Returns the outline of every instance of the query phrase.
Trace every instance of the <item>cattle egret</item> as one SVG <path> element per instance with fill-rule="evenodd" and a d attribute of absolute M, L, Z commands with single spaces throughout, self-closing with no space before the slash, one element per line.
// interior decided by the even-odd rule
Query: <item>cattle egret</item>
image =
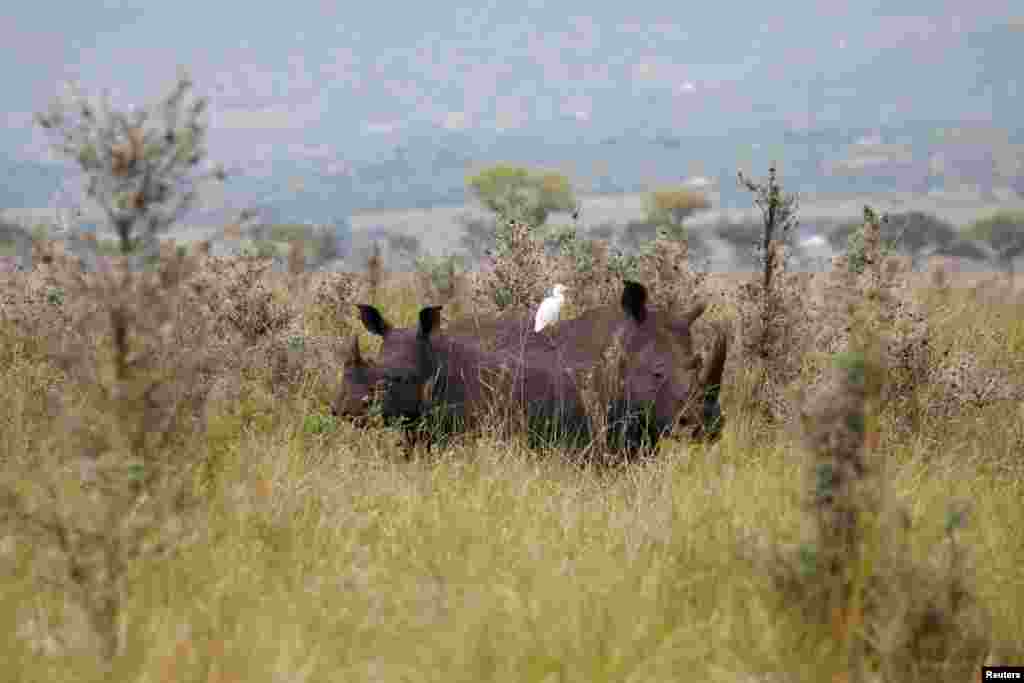
<path fill-rule="evenodd" d="M 563 284 L 555 284 L 552 290 L 553 295 L 547 298 L 543 301 L 538 309 L 535 319 L 535 332 L 539 332 L 545 327 L 555 322 L 559 319 L 560 310 L 564 302 L 564 298 L 563 294 L 566 288 Z"/>

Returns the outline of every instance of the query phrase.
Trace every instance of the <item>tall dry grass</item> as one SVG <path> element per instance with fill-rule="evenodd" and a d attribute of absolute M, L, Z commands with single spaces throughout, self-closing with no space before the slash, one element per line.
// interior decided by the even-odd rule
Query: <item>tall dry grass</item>
<path fill-rule="evenodd" d="M 872 455 L 885 469 L 861 487 L 864 503 L 851 492 L 849 506 L 877 511 L 847 545 L 834 548 L 815 477 L 853 441 L 825 435 L 803 448 L 793 427 L 746 409 L 743 381 L 725 385 L 723 399 L 728 420 L 720 443 L 712 448 L 669 439 L 657 458 L 613 472 L 582 470 L 550 452 L 539 458 L 518 440 L 472 437 L 407 464 L 397 434 L 336 422 L 326 411 L 342 357 L 310 352 L 310 339 L 323 335 L 340 341 L 358 330 L 344 298 L 359 298 L 357 281 L 338 274 L 291 288 L 287 274 L 205 261 L 195 279 L 207 283 L 200 300 L 230 307 L 190 309 L 229 340 L 211 366 L 206 432 L 196 441 L 186 427 L 168 448 L 198 462 L 188 489 L 198 504 L 181 523 L 170 553 L 142 556 L 125 567 L 125 595 L 116 622 L 124 643 L 110 662 L 101 663 L 87 616 L 59 583 L 41 580 L 52 556 L 4 519 L 0 618 L 11 637 L 1 646 L 12 680 L 394 680 L 403 678 L 497 680 L 821 680 L 838 673 L 869 680 L 959 680 L 977 668 L 974 659 L 1020 663 L 1024 651 L 1020 453 L 1024 452 L 1021 405 L 943 380 L 965 354 L 1010 387 L 1023 379 L 1024 321 L 1019 303 L 988 289 L 921 285 L 908 292 L 925 310 L 934 350 L 916 395 L 920 421 L 908 432 L 894 431 L 893 405 L 875 404 Z M 7 477 L 27 460 L 48 467 L 57 399 L 73 388 L 68 375 L 44 355 L 41 338 L 59 339 L 77 302 L 48 289 L 39 272 L 9 275 L 4 282 L 2 459 Z M 421 304 L 414 280 L 384 277 L 377 283 L 378 303 L 397 324 L 412 324 Z M 287 311 L 288 325 L 264 325 L 273 311 Z M 824 424 L 858 424 L 838 411 Z M 835 610 L 819 596 L 838 585 Z M 818 391 L 837 391 L 824 368 Z M 75 515 L 80 497 L 69 495 L 60 503 Z M 850 564 L 824 562 L 831 553 Z M 836 398 L 809 405 L 842 405 Z"/>

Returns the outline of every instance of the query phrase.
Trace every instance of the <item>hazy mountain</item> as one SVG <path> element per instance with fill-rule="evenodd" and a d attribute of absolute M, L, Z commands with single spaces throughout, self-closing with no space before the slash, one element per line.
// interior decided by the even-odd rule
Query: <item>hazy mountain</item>
<path fill-rule="evenodd" d="M 235 174 L 224 189 L 229 207 L 257 204 L 270 209 L 282 220 L 325 222 L 361 211 L 456 205 L 466 202 L 465 181 L 467 174 L 501 161 L 567 172 L 581 193 L 641 192 L 696 176 L 711 182 L 721 208 L 749 206 L 750 199 L 736 184 L 737 167 L 761 177 L 775 158 L 788 189 L 816 194 L 849 195 L 886 192 L 928 193 L 966 185 L 993 197 L 1003 188 L 1024 187 L 1022 134 L 947 122 L 922 122 L 882 128 L 816 128 L 798 132 L 778 126 L 718 136 L 690 136 L 668 129 L 629 132 L 592 141 L 568 136 L 570 128 L 552 124 L 539 134 L 483 132 L 454 132 L 425 126 L 410 133 L 402 142 L 357 160 L 274 158 L 269 177 Z M 58 166 L 0 160 L 5 182 L 0 199 L 6 207 L 47 207 L 63 172 Z M 215 210 L 204 213 L 214 223 L 222 218 Z"/>

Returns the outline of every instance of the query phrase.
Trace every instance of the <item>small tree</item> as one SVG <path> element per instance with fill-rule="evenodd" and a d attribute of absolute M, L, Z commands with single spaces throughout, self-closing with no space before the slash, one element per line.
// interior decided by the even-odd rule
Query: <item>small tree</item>
<path fill-rule="evenodd" d="M 771 325 L 771 321 L 777 312 L 772 289 L 772 280 L 777 270 L 785 270 L 785 252 L 777 247 L 791 247 L 792 235 L 798 225 L 797 215 L 798 199 L 795 195 L 784 194 L 778 182 L 776 168 L 774 164 L 769 169 L 769 176 L 767 182 L 756 182 L 744 176 L 741 170 L 738 174 L 740 184 L 754 195 L 754 203 L 762 213 L 763 229 L 756 253 L 757 262 L 761 269 L 761 280 L 760 295 L 762 299 L 761 311 L 762 331 L 767 335 Z M 765 360 L 770 352 L 771 345 L 766 339 L 759 343 L 760 354 Z"/>
<path fill-rule="evenodd" d="M 682 245 L 684 242 L 687 253 L 703 261 L 709 260 L 710 249 L 702 233 L 689 230 L 684 222 L 696 213 L 710 208 L 711 204 L 701 193 L 685 188 L 667 188 L 653 192 L 647 197 L 646 208 L 646 218 L 648 223 L 655 225 L 657 229 L 655 234 L 657 238 Z"/>
<path fill-rule="evenodd" d="M 1024 252 L 1024 211 L 1001 210 L 972 224 L 966 231 L 967 236 L 981 241 L 991 247 L 997 256 L 999 266 L 1007 273 L 1012 284 L 1014 277 L 1014 260 Z"/>
<path fill-rule="evenodd" d="M 688 237 L 684 222 L 696 213 L 710 208 L 711 204 L 702 194 L 685 188 L 666 188 L 649 193 L 646 202 L 646 212 L 648 221 L 665 230 L 671 239 L 684 240 Z"/>
<path fill-rule="evenodd" d="M 756 182 L 739 174 L 740 184 L 754 195 L 753 201 L 762 213 L 761 231 L 755 252 L 759 271 L 753 280 L 740 285 L 735 295 L 738 312 L 737 333 L 743 366 L 752 373 L 752 405 L 764 411 L 769 418 L 785 417 L 790 407 L 781 392 L 798 377 L 807 337 L 805 328 L 807 324 L 806 293 L 798 276 L 787 271 L 791 236 L 797 225 L 797 197 L 783 192 L 776 175 L 776 168 L 771 166 L 767 182 Z"/>
<path fill-rule="evenodd" d="M 541 302 L 547 289 L 545 268 L 547 260 L 545 250 L 544 237 L 534 227 L 512 219 L 499 223 L 495 248 L 489 252 L 492 267 L 479 282 L 475 292 L 478 304 L 484 309 L 494 307 L 498 312 L 507 309 L 527 308 Z"/>
<path fill-rule="evenodd" d="M 578 205 L 569 179 L 560 173 L 535 171 L 522 167 L 499 163 L 467 179 L 467 184 L 471 192 L 487 209 L 503 219 L 518 220 L 535 227 L 543 225 L 552 211 L 571 211 Z"/>
<path fill-rule="evenodd" d="M 57 139 L 55 150 L 76 162 L 88 180 L 86 194 L 101 207 L 117 236 L 118 254 L 112 266 L 98 257 L 95 240 L 69 239 L 80 261 L 95 272 L 87 275 L 44 242 L 37 249 L 61 294 L 52 304 L 66 308 L 70 324 L 54 338 L 52 358 L 70 378 L 62 393 L 62 413 L 53 431 L 53 441 L 9 464 L 0 488 L 0 516 L 33 546 L 44 545 L 58 561 L 53 568 L 40 561 L 36 569 L 83 610 L 98 638 L 101 657 L 108 666 L 121 647 L 120 615 L 127 598 L 129 574 L 133 560 L 174 550 L 189 527 L 182 518 L 188 512 L 195 454 L 202 449 L 185 447 L 169 457 L 181 434 L 197 434 L 196 412 L 204 398 L 202 380 L 209 338 L 199 320 L 183 317 L 190 290 L 184 287 L 195 267 L 180 250 L 169 249 L 161 256 L 158 240 L 191 205 L 201 182 L 224 179 L 224 172 L 195 173 L 205 155 L 205 99 L 188 100 L 192 82 L 184 72 L 168 96 L 156 106 L 127 113 L 114 111 L 105 96 L 98 105 L 73 87 L 67 98 L 57 100 L 36 121 Z"/>

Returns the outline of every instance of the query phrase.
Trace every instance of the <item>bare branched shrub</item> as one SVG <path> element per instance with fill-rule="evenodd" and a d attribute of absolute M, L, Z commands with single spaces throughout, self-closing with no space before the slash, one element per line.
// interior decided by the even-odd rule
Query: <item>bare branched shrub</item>
<path fill-rule="evenodd" d="M 783 420 L 790 416 L 791 406 L 785 390 L 799 375 L 809 336 L 803 278 L 798 274 L 789 272 L 789 241 L 798 222 L 796 213 L 798 204 L 797 196 L 784 194 L 773 166 L 765 183 L 755 182 L 739 174 L 741 185 L 754 194 L 754 201 L 762 213 L 762 230 L 756 254 L 760 270 L 755 280 L 740 285 L 733 298 L 737 312 L 736 337 L 739 342 L 736 357 L 753 375 L 752 403 L 765 409 L 767 416 Z"/>
<path fill-rule="evenodd" d="M 639 254 L 626 255 L 602 239 L 583 239 L 575 226 L 543 230 L 531 227 L 517 221 L 505 221 L 497 239 L 498 246 L 492 253 L 492 267 L 472 276 L 474 303 L 477 311 L 499 312 L 511 308 L 528 308 L 539 304 L 555 281 L 567 285 L 569 309 L 580 311 L 615 303 L 621 295 L 622 281 L 628 278 L 639 278 L 649 284 L 656 304 L 672 307 L 689 300 L 700 291 L 705 275 L 691 269 L 686 243 L 665 237 L 650 244 Z"/>
<path fill-rule="evenodd" d="M 379 243 L 375 241 L 366 258 L 363 286 L 359 296 L 360 300 L 373 305 L 379 305 L 380 292 L 386 276 L 383 257 Z"/>
<path fill-rule="evenodd" d="M 927 380 L 931 361 L 930 336 L 924 309 L 912 296 L 907 284 L 908 260 L 891 254 L 881 240 L 881 224 L 885 221 L 866 205 L 858 252 L 844 255 L 836 260 L 828 279 L 826 294 L 815 312 L 815 339 L 819 349 L 835 352 L 849 350 L 851 342 L 850 311 L 856 308 L 860 311 L 860 323 L 883 339 L 882 351 L 890 379 L 884 387 L 884 403 L 891 408 L 890 415 L 899 416 L 894 426 L 902 430 L 917 425 L 919 414 L 915 393 Z"/>
<path fill-rule="evenodd" d="M 569 226 L 555 231 L 548 236 L 551 244 L 548 267 L 551 281 L 567 285 L 569 293 L 569 309 L 577 312 L 616 303 L 621 295 L 622 279 L 636 274 L 628 271 L 627 259 L 605 239 L 582 239 L 576 226 Z"/>
<path fill-rule="evenodd" d="M 498 221 L 495 248 L 489 252 L 493 267 L 477 275 L 473 290 L 474 305 L 478 311 L 492 311 L 499 312 L 509 309 L 529 308 L 538 304 L 543 298 L 550 285 L 545 267 L 547 259 L 543 239 L 537 234 L 537 229 L 517 220 L 508 219 Z"/>
<path fill-rule="evenodd" d="M 687 305 L 705 294 L 704 286 L 707 276 L 706 272 L 694 268 L 687 239 L 683 236 L 673 236 L 659 229 L 656 239 L 646 244 L 641 248 L 638 268 L 640 281 L 644 282 L 652 293 L 652 302 L 657 306 L 669 310 Z"/>
<path fill-rule="evenodd" d="M 193 202 L 200 181 L 224 178 L 219 169 L 205 177 L 193 173 L 205 154 L 204 99 L 187 102 L 192 82 L 183 74 L 171 94 L 155 107 L 126 114 L 112 110 L 105 99 L 99 106 L 73 88 L 67 100 L 58 100 L 37 121 L 58 139 L 56 149 L 77 162 L 89 179 L 87 195 L 101 206 L 118 239 L 119 255 L 111 260 L 103 259 L 85 240 L 69 241 L 74 257 L 41 243 L 37 254 L 45 270 L 34 275 L 48 284 L 47 303 L 65 311 L 45 350 L 67 376 L 51 438 L 6 467 L 0 490 L 0 513 L 5 527 L 46 551 L 37 555 L 37 576 L 58 588 L 84 612 L 97 637 L 100 657 L 109 663 L 122 647 L 120 615 L 129 593 L 129 573 L 134 561 L 175 550 L 189 533 L 191 472 L 203 450 L 178 443 L 180 435 L 201 434 L 202 423 L 195 420 L 207 386 L 209 325 L 186 306 L 196 262 L 176 250 L 161 257 L 157 240 Z"/>
<path fill-rule="evenodd" d="M 266 279 L 273 265 L 271 260 L 244 257 L 240 258 L 208 258 L 199 279 L 210 292 L 209 304 L 212 308 L 214 317 L 229 323 L 235 333 L 240 334 L 246 344 L 254 344 L 285 329 L 295 318 L 295 311 L 271 291 L 267 284 Z"/>
<path fill-rule="evenodd" d="M 349 331 L 350 315 L 348 306 L 353 303 L 357 285 L 356 278 L 349 273 L 327 272 L 319 272 L 314 275 L 310 284 L 312 291 L 312 313 L 310 322 L 316 331 L 323 334 L 340 335 Z"/>

